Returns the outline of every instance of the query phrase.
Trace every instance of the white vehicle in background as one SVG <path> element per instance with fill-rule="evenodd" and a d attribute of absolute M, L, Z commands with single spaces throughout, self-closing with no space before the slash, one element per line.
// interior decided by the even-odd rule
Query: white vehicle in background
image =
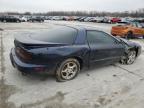
<path fill-rule="evenodd" d="M 104 23 L 111 23 L 111 18 L 109 17 L 104 17 L 103 22 Z"/>
<path fill-rule="evenodd" d="M 121 18 L 121 21 L 118 23 L 129 23 L 134 20 L 131 18 L 127 18 L 129 17 L 125 18 Z"/>
<path fill-rule="evenodd" d="M 93 22 L 102 23 L 108 23 L 110 20 L 108 18 L 102 17 L 94 17 L 89 21 Z"/>
<path fill-rule="evenodd" d="M 27 22 L 28 19 L 26 17 L 22 17 L 20 18 L 22 22 Z"/>
<path fill-rule="evenodd" d="M 61 16 L 54 16 L 50 19 L 55 20 L 62 20 L 64 18 Z"/>
<path fill-rule="evenodd" d="M 52 20 L 52 16 L 45 16 L 45 20 Z"/>
<path fill-rule="evenodd" d="M 94 18 L 92 17 L 88 17 L 84 19 L 84 22 L 88 22 L 92 20 Z"/>
<path fill-rule="evenodd" d="M 96 17 L 96 22 L 98 23 L 102 23 L 104 21 L 104 17 Z"/>

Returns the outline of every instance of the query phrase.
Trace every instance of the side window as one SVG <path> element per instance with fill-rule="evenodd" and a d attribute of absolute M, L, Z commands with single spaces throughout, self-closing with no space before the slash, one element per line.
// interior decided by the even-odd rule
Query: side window
<path fill-rule="evenodd" d="M 142 25 L 140 23 L 136 23 L 138 28 L 142 28 Z"/>
<path fill-rule="evenodd" d="M 133 27 L 137 27 L 136 23 L 132 23 Z"/>
<path fill-rule="evenodd" d="M 91 44 L 115 44 L 116 43 L 115 39 L 110 36 L 107 34 L 103 32 L 99 31 L 87 31 L 87 39 L 90 45 Z"/>

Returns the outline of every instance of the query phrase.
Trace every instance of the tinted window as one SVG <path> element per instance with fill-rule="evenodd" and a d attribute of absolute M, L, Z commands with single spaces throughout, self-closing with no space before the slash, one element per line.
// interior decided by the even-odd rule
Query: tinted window
<path fill-rule="evenodd" d="M 133 26 L 136 27 L 137 27 L 136 23 L 132 23 Z"/>
<path fill-rule="evenodd" d="M 138 28 L 142 28 L 143 27 L 142 24 L 141 24 L 137 22 L 138 23 L 136 23 Z"/>
<path fill-rule="evenodd" d="M 89 43 L 92 44 L 110 44 L 111 42 L 111 44 L 115 43 L 115 42 L 114 38 L 113 38 L 107 34 L 103 32 L 97 31 L 87 31 L 87 38 Z"/>
<path fill-rule="evenodd" d="M 59 28 L 47 31 L 43 31 L 42 33 L 39 33 L 31 35 L 31 39 L 32 37 L 33 39 L 47 42 L 60 43 L 72 44 L 73 43 L 75 39 L 77 34 L 77 30 L 72 28 L 66 27 L 61 27 Z"/>

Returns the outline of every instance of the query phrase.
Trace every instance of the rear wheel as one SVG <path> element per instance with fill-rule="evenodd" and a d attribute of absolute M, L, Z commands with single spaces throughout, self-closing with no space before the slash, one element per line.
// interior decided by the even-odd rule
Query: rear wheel
<path fill-rule="evenodd" d="M 129 54 L 127 54 L 123 57 L 121 59 L 121 63 L 123 64 L 127 64 L 128 65 L 133 64 L 136 58 L 136 51 L 134 50 L 132 50 L 127 53 Z"/>
<path fill-rule="evenodd" d="M 112 34 L 114 36 L 118 36 L 116 34 Z"/>
<path fill-rule="evenodd" d="M 74 59 L 68 59 L 64 61 L 63 61 L 57 69 L 56 71 L 56 75 L 57 81 L 63 82 L 66 81 L 74 79 L 76 77 L 80 70 L 80 64 L 78 60 Z"/>
<path fill-rule="evenodd" d="M 27 76 L 27 73 L 25 72 L 21 72 L 22 76 Z"/>
<path fill-rule="evenodd" d="M 21 21 L 17 20 L 15 21 L 18 23 Z"/>
<path fill-rule="evenodd" d="M 8 21 L 4 20 L 2 21 L 5 23 Z"/>
<path fill-rule="evenodd" d="M 134 32 L 129 31 L 126 35 L 127 40 L 128 39 L 130 39 L 134 38 L 133 33 Z"/>

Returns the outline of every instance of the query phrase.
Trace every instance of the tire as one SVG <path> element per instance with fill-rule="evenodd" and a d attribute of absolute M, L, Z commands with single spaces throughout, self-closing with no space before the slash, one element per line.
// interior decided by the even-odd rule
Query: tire
<path fill-rule="evenodd" d="M 133 33 L 134 32 L 130 31 L 126 34 L 126 38 L 129 39 L 133 39 L 134 38 Z"/>
<path fill-rule="evenodd" d="M 116 34 L 112 34 L 114 36 L 118 36 Z"/>
<path fill-rule="evenodd" d="M 57 81 L 62 82 L 68 81 L 74 79 L 78 74 L 80 70 L 80 64 L 78 60 L 76 59 L 71 58 L 69 59 L 68 59 L 62 62 L 58 68 L 57 67 L 56 73 L 56 77 Z"/>
<path fill-rule="evenodd" d="M 2 21 L 5 23 L 8 21 L 4 20 Z"/>
<path fill-rule="evenodd" d="M 17 20 L 15 21 L 18 23 L 21 21 Z"/>
<path fill-rule="evenodd" d="M 136 58 L 136 51 L 134 50 L 130 50 L 126 55 L 121 58 L 120 63 L 123 64 L 129 65 L 133 64 Z"/>
<path fill-rule="evenodd" d="M 27 73 L 25 72 L 21 72 L 22 76 L 27 76 Z"/>

